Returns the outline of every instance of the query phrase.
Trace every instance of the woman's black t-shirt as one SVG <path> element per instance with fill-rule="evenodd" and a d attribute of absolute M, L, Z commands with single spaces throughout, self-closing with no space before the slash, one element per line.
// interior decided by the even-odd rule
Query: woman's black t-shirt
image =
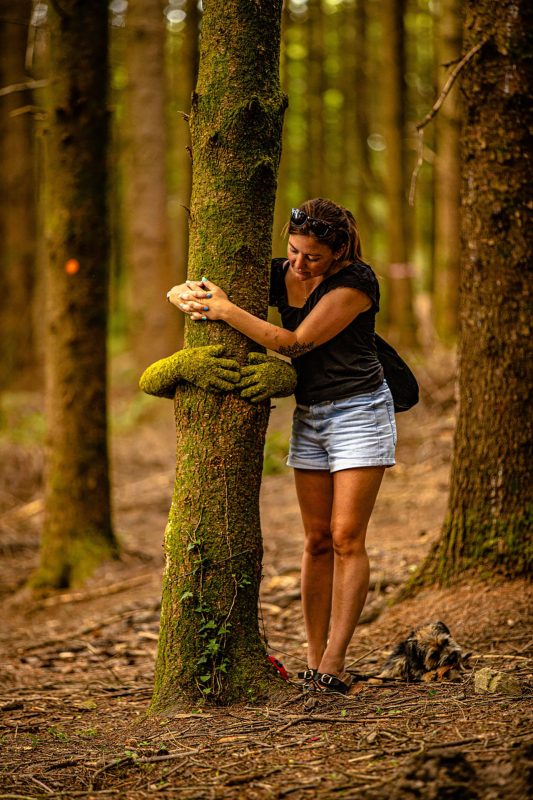
<path fill-rule="evenodd" d="M 341 287 L 355 288 L 366 294 L 372 302 L 371 308 L 355 317 L 351 323 L 332 339 L 304 354 L 291 360 L 297 373 L 296 400 L 299 404 L 310 405 L 374 391 L 383 383 L 383 370 L 377 356 L 374 333 L 375 316 L 379 308 L 380 293 L 377 278 L 369 266 L 362 263 L 351 264 L 328 277 L 314 289 L 302 308 L 289 305 L 285 280 L 288 264 L 286 258 L 273 259 L 271 267 L 269 304 L 278 308 L 284 329 L 295 330 L 323 296 L 333 289 Z"/>

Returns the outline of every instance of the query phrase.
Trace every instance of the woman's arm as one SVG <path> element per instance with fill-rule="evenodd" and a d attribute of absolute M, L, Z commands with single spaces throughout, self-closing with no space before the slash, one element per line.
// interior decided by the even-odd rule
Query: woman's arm
<path fill-rule="evenodd" d="M 254 341 L 269 349 L 293 358 L 301 355 L 328 341 L 339 333 L 358 315 L 371 307 L 370 298 L 364 293 L 355 288 L 341 287 L 331 290 L 322 298 L 295 331 L 286 330 L 256 317 L 232 303 L 222 289 L 203 278 L 201 283 L 207 289 L 203 294 L 203 301 L 198 297 L 203 293 L 198 289 L 193 293 L 176 291 L 177 287 L 169 292 L 170 301 L 195 320 L 222 320 Z"/>

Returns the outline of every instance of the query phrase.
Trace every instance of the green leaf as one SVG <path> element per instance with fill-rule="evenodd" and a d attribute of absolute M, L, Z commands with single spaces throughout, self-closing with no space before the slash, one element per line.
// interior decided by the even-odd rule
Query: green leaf
<path fill-rule="evenodd" d="M 186 591 L 181 595 L 180 600 L 180 602 L 182 602 L 186 599 L 193 597 L 193 593 L 190 591 Z"/>

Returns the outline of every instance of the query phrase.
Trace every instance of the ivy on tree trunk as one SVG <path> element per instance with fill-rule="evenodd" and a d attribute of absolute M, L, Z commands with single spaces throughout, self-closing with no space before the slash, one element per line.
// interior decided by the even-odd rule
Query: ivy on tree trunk
<path fill-rule="evenodd" d="M 155 713 L 200 700 L 227 703 L 264 696 L 268 690 L 271 673 L 259 629 L 257 610 L 262 554 L 258 501 L 262 467 L 262 453 L 270 403 L 256 407 L 232 394 L 214 394 L 188 385 L 176 394 L 177 464 L 175 487 L 165 538 L 166 564 L 163 587 L 161 625 L 152 708 Z M 271 234 L 283 115 L 286 101 L 280 89 L 278 76 L 281 0 L 204 0 L 198 83 L 193 98 L 190 121 L 193 159 L 193 177 L 188 276 L 194 280 L 205 276 L 221 286 L 235 302 L 257 316 L 266 317 Z M 186 323 L 185 347 L 224 343 L 227 352 L 244 364 L 248 351 L 259 348 L 221 322 Z"/>

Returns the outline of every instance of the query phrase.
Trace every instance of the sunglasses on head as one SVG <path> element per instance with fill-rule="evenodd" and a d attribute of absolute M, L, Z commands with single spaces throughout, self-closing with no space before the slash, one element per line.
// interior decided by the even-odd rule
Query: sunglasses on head
<path fill-rule="evenodd" d="M 291 209 L 290 223 L 296 227 L 301 227 L 307 224 L 309 228 L 317 238 L 324 238 L 328 236 L 336 230 L 336 228 L 321 220 L 311 217 L 305 212 L 296 208 Z"/>

